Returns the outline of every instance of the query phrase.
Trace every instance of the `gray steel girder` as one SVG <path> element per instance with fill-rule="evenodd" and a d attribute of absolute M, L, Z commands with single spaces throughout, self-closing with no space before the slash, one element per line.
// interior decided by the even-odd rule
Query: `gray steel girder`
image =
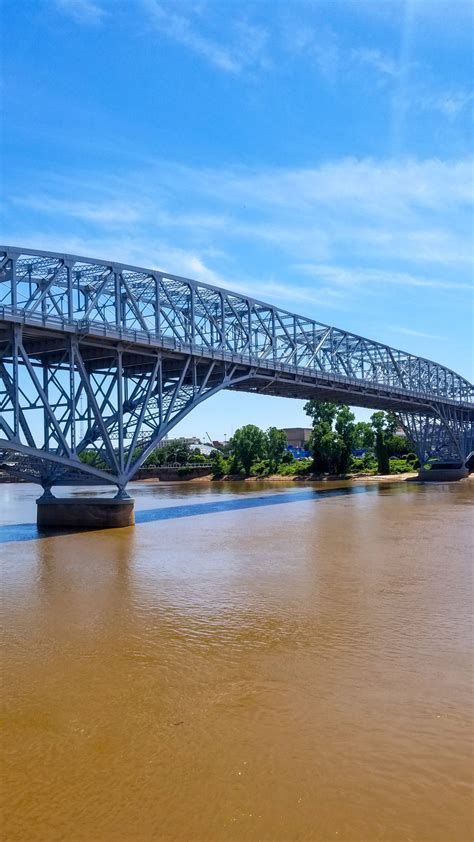
<path fill-rule="evenodd" d="M 397 413 L 423 459 L 436 453 L 465 458 L 473 448 L 474 387 L 464 378 L 444 366 L 230 291 L 166 273 L 93 259 L 19 248 L 0 247 L 0 462 L 14 473 L 35 477 L 46 487 L 84 474 L 92 481 L 111 481 L 123 488 L 163 436 L 199 403 L 224 388 L 307 399 L 312 398 L 386 409 Z"/>

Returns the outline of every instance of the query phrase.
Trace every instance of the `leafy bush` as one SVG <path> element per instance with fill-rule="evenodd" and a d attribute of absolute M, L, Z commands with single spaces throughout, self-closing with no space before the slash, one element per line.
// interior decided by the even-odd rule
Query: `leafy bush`
<path fill-rule="evenodd" d="M 106 470 L 108 466 L 104 460 L 96 450 L 87 449 L 81 452 L 78 457 L 80 462 L 101 470 Z"/>
<path fill-rule="evenodd" d="M 208 463 L 209 459 L 209 458 L 199 452 L 192 452 L 190 459 L 191 464 L 195 464 Z"/>
<path fill-rule="evenodd" d="M 386 445 L 389 456 L 398 456 L 405 459 L 412 446 L 405 436 L 394 435 L 386 437 Z"/>
<path fill-rule="evenodd" d="M 295 460 L 291 463 L 279 465 L 278 474 L 283 476 L 304 476 L 310 473 L 312 464 L 312 459 L 303 459 L 301 460 Z"/>
<path fill-rule="evenodd" d="M 267 476 L 271 474 L 271 469 L 270 460 L 265 459 L 259 461 L 252 464 L 250 471 L 250 476 Z"/>
<path fill-rule="evenodd" d="M 216 451 L 212 454 L 213 470 L 213 474 L 215 478 L 221 478 L 229 473 L 230 466 L 229 464 L 231 460 L 224 457 L 220 451 Z"/>
<path fill-rule="evenodd" d="M 192 452 L 188 444 L 182 439 L 176 439 L 167 441 L 153 451 L 146 459 L 144 465 L 147 466 L 158 466 L 179 464 L 180 465 L 185 465 L 192 461 Z M 138 456 L 140 451 L 137 447 L 136 454 Z"/>
<path fill-rule="evenodd" d="M 376 458 L 371 454 L 367 454 L 363 461 L 364 465 L 364 472 L 368 474 L 376 474 L 378 469 L 377 462 Z"/>
<path fill-rule="evenodd" d="M 399 474 L 414 471 L 419 465 L 419 461 L 415 456 L 416 461 L 414 462 L 410 461 L 409 463 L 406 459 L 401 459 L 391 458 L 389 461 L 390 474 Z"/>
<path fill-rule="evenodd" d="M 350 472 L 354 474 L 377 474 L 377 462 L 373 454 L 369 452 L 363 458 L 352 457 L 349 467 Z"/>
<path fill-rule="evenodd" d="M 226 475 L 235 476 L 265 476 L 276 472 L 281 463 L 290 461 L 293 457 L 286 452 L 287 440 L 286 434 L 281 430 L 275 427 L 270 427 L 266 432 L 251 423 L 236 430 L 227 446 L 227 450 L 225 454 L 221 452 L 217 455 L 213 455 L 214 476 L 218 478 Z"/>

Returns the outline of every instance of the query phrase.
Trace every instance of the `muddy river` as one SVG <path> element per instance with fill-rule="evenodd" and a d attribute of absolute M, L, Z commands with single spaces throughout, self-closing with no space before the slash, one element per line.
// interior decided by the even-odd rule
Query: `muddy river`
<path fill-rule="evenodd" d="M 135 528 L 40 537 L 35 529 L 35 486 L 8 483 L 0 486 L 0 554 L 2 562 L 2 839 L 6 842 L 363 842 L 472 842 L 472 525 L 474 482 L 432 485 L 405 482 L 354 484 L 134 484 L 137 518 Z"/>

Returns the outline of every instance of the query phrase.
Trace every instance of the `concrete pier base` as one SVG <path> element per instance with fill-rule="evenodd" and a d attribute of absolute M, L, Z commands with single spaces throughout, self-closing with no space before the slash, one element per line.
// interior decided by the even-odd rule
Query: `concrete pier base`
<path fill-rule="evenodd" d="M 126 527 L 134 524 L 134 500 L 130 498 L 121 499 L 113 498 L 56 498 L 51 497 L 37 499 L 37 524 L 39 528 L 50 531 L 58 530 L 79 529 L 88 530 Z"/>
<path fill-rule="evenodd" d="M 423 481 L 428 482 L 439 482 L 456 481 L 464 478 L 469 475 L 469 471 L 466 467 L 444 468 L 433 468 L 429 470 L 420 469 L 418 473 L 418 478 Z"/>

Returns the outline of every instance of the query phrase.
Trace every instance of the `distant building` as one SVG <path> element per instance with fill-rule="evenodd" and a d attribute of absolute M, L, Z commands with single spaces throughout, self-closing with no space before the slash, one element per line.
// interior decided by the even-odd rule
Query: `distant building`
<path fill-rule="evenodd" d="M 294 428 L 283 428 L 283 432 L 287 435 L 288 443 L 291 447 L 304 450 L 308 450 L 308 443 L 312 432 L 311 428 L 303 428 L 298 427 Z"/>
<path fill-rule="evenodd" d="M 197 437 L 185 437 L 169 438 L 167 437 L 162 441 L 166 443 L 171 443 L 180 442 L 186 444 L 190 446 L 195 445 L 199 445 L 201 440 Z"/>
<path fill-rule="evenodd" d="M 216 448 L 208 444 L 204 444 L 193 444 L 189 446 L 192 451 L 199 451 L 202 455 L 207 456 L 211 456 L 215 452 Z"/>

